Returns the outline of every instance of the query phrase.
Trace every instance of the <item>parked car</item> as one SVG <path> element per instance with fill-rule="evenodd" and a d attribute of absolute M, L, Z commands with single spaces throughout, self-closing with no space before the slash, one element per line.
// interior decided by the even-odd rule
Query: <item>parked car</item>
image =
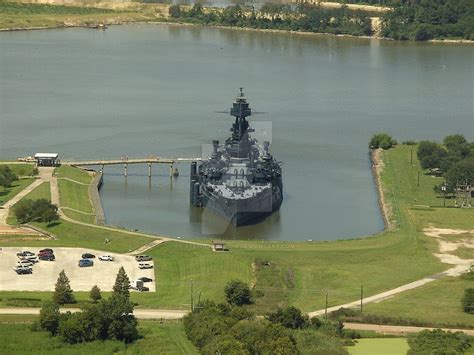
<path fill-rule="evenodd" d="M 54 253 L 52 249 L 48 248 L 44 249 L 43 249 L 39 251 L 40 254 L 45 253 L 53 254 Z"/>
<path fill-rule="evenodd" d="M 149 269 L 153 268 L 153 265 L 152 265 L 148 263 L 139 263 L 139 269 Z"/>
<path fill-rule="evenodd" d="M 56 260 L 55 259 L 55 258 L 54 254 L 50 254 L 46 253 L 47 254 L 40 254 L 38 257 L 39 260 L 52 261 Z"/>
<path fill-rule="evenodd" d="M 152 257 L 147 255 L 139 255 L 135 257 L 136 259 L 136 261 L 151 261 L 152 259 Z"/>
<path fill-rule="evenodd" d="M 114 259 L 115 258 L 109 255 L 102 255 L 101 257 L 100 255 L 98 259 L 102 261 L 113 261 Z"/>
<path fill-rule="evenodd" d="M 82 254 L 82 259 L 89 259 L 97 257 L 93 254 L 89 253 L 84 253 L 86 254 Z"/>
<path fill-rule="evenodd" d="M 151 282 L 154 281 L 150 278 L 146 277 L 141 277 L 137 279 L 145 283 L 147 282 Z"/>
<path fill-rule="evenodd" d="M 32 274 L 32 268 L 30 267 L 17 267 L 13 270 L 19 275 L 24 274 Z"/>
<path fill-rule="evenodd" d="M 89 259 L 81 259 L 79 262 L 79 267 L 89 267 L 93 266 L 93 261 Z"/>
<path fill-rule="evenodd" d="M 18 252 L 16 255 L 21 258 L 30 256 L 34 256 L 34 253 L 33 253 L 29 251 L 20 251 L 22 252 Z"/>
<path fill-rule="evenodd" d="M 33 263 L 38 263 L 38 261 L 39 261 L 37 257 L 33 255 L 34 256 L 28 256 L 22 259 L 30 261 Z"/>
<path fill-rule="evenodd" d="M 135 290 L 139 290 L 140 288 L 144 286 L 143 283 L 143 281 L 139 280 L 132 280 L 130 283 L 130 288 Z"/>
<path fill-rule="evenodd" d="M 138 288 L 138 291 L 143 292 L 148 292 L 149 290 L 149 288 L 145 286 L 141 286 L 143 287 Z"/>
<path fill-rule="evenodd" d="M 18 266 L 24 266 L 29 267 L 33 266 L 33 264 L 30 260 L 22 259 L 23 260 L 19 260 L 17 263 Z"/>

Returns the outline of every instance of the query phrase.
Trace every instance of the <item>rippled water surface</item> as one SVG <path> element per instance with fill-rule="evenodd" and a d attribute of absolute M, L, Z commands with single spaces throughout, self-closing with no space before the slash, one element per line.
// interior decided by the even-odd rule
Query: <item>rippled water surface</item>
<path fill-rule="evenodd" d="M 473 46 L 408 43 L 314 35 L 303 35 L 160 25 L 135 25 L 110 28 L 106 31 L 79 29 L 0 33 L 0 152 L 2 158 L 14 158 L 42 151 L 60 152 L 62 159 L 80 159 L 159 156 L 200 156 L 203 144 L 227 137 L 231 119 L 213 112 L 229 108 L 239 87 L 243 86 L 253 108 L 269 114 L 253 117 L 263 124 L 271 124 L 272 153 L 283 162 L 285 198 L 280 212 L 257 226 L 226 230 L 227 237 L 295 240 L 348 238 L 375 233 L 383 229 L 368 158 L 367 143 L 374 132 L 387 131 L 398 139 L 440 139 L 447 134 L 459 132 L 473 140 Z M 189 165 L 179 165 L 180 178 L 169 180 L 167 166 L 153 166 L 153 179 L 148 181 L 146 165 L 129 168 L 129 177 L 125 181 L 121 168 L 107 168 L 102 195 L 108 223 L 151 232 L 193 238 L 221 230 L 222 226 L 213 220 L 212 226 L 202 224 L 199 211 L 190 209 L 188 202 Z"/>

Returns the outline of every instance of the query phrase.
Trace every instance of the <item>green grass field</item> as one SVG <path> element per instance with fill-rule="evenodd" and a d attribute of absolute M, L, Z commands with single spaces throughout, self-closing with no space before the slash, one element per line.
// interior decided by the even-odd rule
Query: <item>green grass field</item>
<path fill-rule="evenodd" d="M 197 350 L 187 338 L 184 332 L 182 323 L 178 322 L 166 322 L 162 323 L 153 321 L 139 321 L 139 332 L 145 337 L 128 346 L 118 341 L 98 341 L 87 343 L 71 345 L 63 343 L 56 337 L 50 337 L 48 333 L 44 332 L 34 332 L 29 329 L 30 325 L 29 323 L 20 324 L 16 323 L 12 323 L 4 317 L 0 317 L 0 354 L 24 354 L 28 353 L 43 354 L 147 354 L 167 354 L 171 355 L 180 354 L 198 354 Z M 31 318 L 21 319 L 24 321 L 31 321 Z"/>
<path fill-rule="evenodd" d="M 29 185 L 35 181 L 32 177 L 31 179 L 27 178 L 29 179 L 24 179 L 18 180 L 13 182 L 11 187 L 8 188 L 0 187 L 0 206 L 1 206 L 8 201 L 25 188 Z"/>
<path fill-rule="evenodd" d="M 18 176 L 29 176 L 33 175 L 34 170 L 35 166 L 33 163 L 26 163 L 14 164 L 2 163 L 2 165 L 8 165 L 11 170 Z M 1 4 L 0 7 L 1 9 Z"/>
<path fill-rule="evenodd" d="M 358 339 L 355 346 L 346 347 L 350 355 L 405 355 L 409 348 L 406 338 L 379 338 L 375 339 Z"/>
<path fill-rule="evenodd" d="M 447 277 L 427 284 L 419 288 L 402 293 L 382 302 L 369 304 L 364 307 L 365 313 L 395 317 L 410 318 L 425 322 L 454 327 L 458 324 L 470 327 L 474 327 L 474 315 L 463 312 L 461 305 L 461 299 L 464 293 L 464 289 L 470 287 L 474 287 L 474 282 L 457 277 Z"/>

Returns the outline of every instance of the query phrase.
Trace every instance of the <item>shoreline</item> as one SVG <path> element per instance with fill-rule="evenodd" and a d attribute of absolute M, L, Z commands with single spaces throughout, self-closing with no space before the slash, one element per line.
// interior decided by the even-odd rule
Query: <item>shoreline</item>
<path fill-rule="evenodd" d="M 384 223 L 384 231 L 391 231 L 395 230 L 395 224 L 393 221 L 393 215 L 391 206 L 387 202 L 383 189 L 383 185 L 381 181 L 381 175 L 383 171 L 384 167 L 384 163 L 382 157 L 383 149 L 376 149 L 370 151 L 370 156 L 372 164 L 371 168 L 375 185 L 377 190 L 378 200 L 379 209 Z"/>
<path fill-rule="evenodd" d="M 323 32 L 296 31 L 290 30 L 270 29 L 230 26 L 196 24 L 184 22 L 164 21 L 166 20 L 154 21 L 151 20 L 147 21 L 112 21 L 107 23 L 108 26 L 137 24 L 156 25 L 169 25 L 186 27 L 188 26 L 208 28 L 220 28 L 233 30 L 250 31 L 269 33 L 283 33 L 309 36 L 308 35 L 328 36 L 367 39 L 372 40 L 397 41 L 397 40 L 385 37 L 371 36 L 360 36 L 348 34 L 338 34 Z M 34 27 L 18 27 L 0 28 L 0 32 L 30 31 L 39 30 L 57 29 L 80 28 L 94 29 L 85 24 L 79 23 L 63 23 L 58 25 Z M 457 44 L 465 44 L 470 45 L 474 44 L 474 40 L 458 39 L 432 39 L 427 41 L 404 41 L 398 40 L 398 42 L 415 43 Z"/>

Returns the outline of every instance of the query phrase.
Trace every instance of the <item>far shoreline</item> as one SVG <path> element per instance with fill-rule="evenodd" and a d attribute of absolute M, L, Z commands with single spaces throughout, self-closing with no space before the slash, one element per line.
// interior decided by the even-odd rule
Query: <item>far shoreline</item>
<path fill-rule="evenodd" d="M 139 24 L 150 25 L 162 25 L 182 27 L 194 27 L 235 30 L 260 32 L 267 33 L 274 33 L 309 36 L 313 35 L 318 36 L 329 36 L 339 38 L 346 38 L 390 41 L 404 43 L 425 43 L 446 44 L 450 45 L 455 44 L 463 44 L 470 45 L 474 44 L 474 40 L 456 39 L 433 39 L 426 41 L 405 41 L 392 39 L 387 37 L 367 36 L 359 36 L 348 34 L 336 34 L 324 32 L 295 31 L 291 30 L 271 29 L 265 29 L 245 27 L 197 24 L 184 22 L 178 22 L 161 20 L 159 21 L 111 21 L 106 23 L 107 26 L 119 26 Z M 92 28 L 83 23 L 62 24 L 47 26 L 19 27 L 0 28 L 0 32 L 36 31 L 37 30 L 64 29 L 75 28 L 84 28 L 94 30 L 94 28 Z"/>

